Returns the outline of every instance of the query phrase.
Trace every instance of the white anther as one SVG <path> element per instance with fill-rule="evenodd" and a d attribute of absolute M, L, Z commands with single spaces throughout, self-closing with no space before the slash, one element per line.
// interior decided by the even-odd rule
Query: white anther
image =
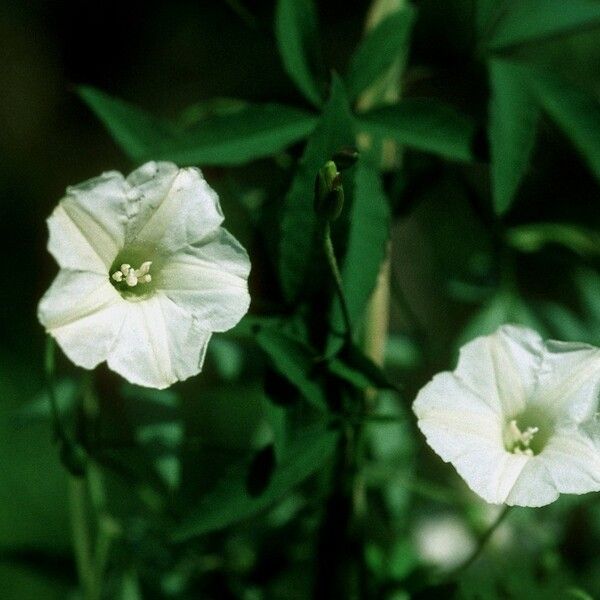
<path fill-rule="evenodd" d="M 139 269 L 132 268 L 131 265 L 125 263 L 121 265 L 120 269 L 111 275 L 112 279 L 117 282 L 125 281 L 129 287 L 133 287 L 140 283 L 148 283 L 152 281 L 152 278 L 149 272 L 150 266 L 152 265 L 152 261 L 146 261 L 141 264 Z"/>
<path fill-rule="evenodd" d="M 138 278 L 139 278 L 144 275 L 148 274 L 152 261 L 147 261 L 143 263 L 142 264 L 139 269 L 136 270 L 136 274 Z"/>
<path fill-rule="evenodd" d="M 138 281 L 138 279 L 133 269 L 130 269 L 126 277 L 126 282 L 129 287 L 133 287 L 137 285 Z"/>
<path fill-rule="evenodd" d="M 509 450 L 515 454 L 533 456 L 533 451 L 529 446 L 535 434 L 539 431 L 539 427 L 529 427 L 525 430 L 521 431 L 518 426 L 516 420 L 512 419 L 508 425 L 508 434 L 509 438 L 508 443 Z"/>

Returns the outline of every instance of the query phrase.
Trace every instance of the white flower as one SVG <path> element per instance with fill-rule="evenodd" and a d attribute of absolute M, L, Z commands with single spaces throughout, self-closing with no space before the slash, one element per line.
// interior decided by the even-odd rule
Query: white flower
<path fill-rule="evenodd" d="M 179 169 L 175 164 L 149 162 L 126 177 L 113 171 L 70 188 L 48 220 L 49 234 L 48 249 L 62 268 L 37 308 L 39 320 L 75 364 L 90 370 L 105 360 L 109 367 L 133 383 L 160 389 L 196 374 L 201 370 L 211 332 L 228 330 L 236 324 L 248 310 L 250 300 L 247 286 L 250 264 L 247 253 L 237 240 L 220 226 L 223 218 L 217 194 L 211 189 L 197 168 Z"/>
<path fill-rule="evenodd" d="M 585 344 L 550 341 L 545 343 L 532 329 L 504 325 L 493 335 L 476 338 L 462 348 L 456 371 L 438 374 L 419 393 L 413 407 L 421 431 L 425 434 L 428 444 L 447 462 L 451 462 L 473 491 L 489 502 L 523 506 L 543 506 L 556 500 L 560 493 L 580 494 L 600 490 L 600 422 L 598 418 L 600 386 L 600 349 Z"/>

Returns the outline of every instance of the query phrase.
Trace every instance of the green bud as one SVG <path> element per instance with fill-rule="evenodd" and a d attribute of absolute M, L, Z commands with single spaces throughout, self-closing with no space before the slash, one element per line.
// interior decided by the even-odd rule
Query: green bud
<path fill-rule="evenodd" d="M 344 200 L 344 193 L 342 179 L 335 162 L 330 159 L 318 172 L 315 182 L 314 207 L 316 214 L 329 221 L 334 221 L 339 217 L 343 208 Z"/>

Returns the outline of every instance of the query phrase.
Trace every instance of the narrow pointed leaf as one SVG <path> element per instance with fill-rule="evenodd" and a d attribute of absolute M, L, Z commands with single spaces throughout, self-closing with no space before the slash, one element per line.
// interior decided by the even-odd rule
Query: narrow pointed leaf
<path fill-rule="evenodd" d="M 473 158 L 471 148 L 475 131 L 475 125 L 469 118 L 459 113 L 449 106 L 435 101 L 423 99 L 406 99 L 395 105 L 379 108 L 361 115 L 358 121 L 360 130 L 385 139 L 391 139 L 409 147 L 439 155 L 454 160 L 469 161 Z"/>
<path fill-rule="evenodd" d="M 386 252 L 386 245 L 389 235 L 390 213 L 389 206 L 378 171 L 374 167 L 363 161 L 359 161 L 356 173 L 354 198 L 350 216 L 350 228 L 346 254 L 343 261 L 342 272 L 343 285 L 350 316 L 354 328 L 358 327 L 367 303 L 376 283 L 380 267 Z M 343 331 L 344 326 L 340 303 L 336 297 L 331 316 L 331 329 L 336 332 Z M 340 341 L 339 336 L 333 339 Z M 330 346 L 329 351 L 334 350 Z"/>
<path fill-rule="evenodd" d="M 275 29 L 279 49 L 286 72 L 306 98 L 316 106 L 321 106 L 323 102 L 320 82 L 318 75 L 322 69 L 322 60 L 320 55 L 317 11 L 313 0 L 278 0 L 276 7 L 276 16 Z"/>
<path fill-rule="evenodd" d="M 249 494 L 247 489 L 248 463 L 243 463 L 233 467 L 213 489 L 201 498 L 192 511 L 175 529 L 173 537 L 179 542 L 218 530 L 256 515 L 273 504 L 312 473 L 324 465 L 335 448 L 337 433 L 318 426 L 311 426 L 299 430 L 290 442 L 284 457 L 276 469 L 262 494 L 254 496 Z"/>
<path fill-rule="evenodd" d="M 491 172 L 494 207 L 497 214 L 504 214 L 512 204 L 517 190 L 527 170 L 534 145 L 539 112 L 536 101 L 529 91 L 526 74 L 521 67 L 504 61 L 494 60 L 489 64 L 492 95 L 490 106 L 489 134 L 491 154 Z"/>
<path fill-rule="evenodd" d="M 352 56 L 346 80 L 349 96 L 353 100 L 380 76 L 398 59 L 406 55 L 415 12 L 412 7 L 407 6 L 388 16 L 363 39 Z"/>
<path fill-rule="evenodd" d="M 532 79 L 532 84 L 544 109 L 566 134 L 581 153 L 597 178 L 600 179 L 600 99 L 579 89 L 558 77 L 537 71 L 537 76 Z"/>
<path fill-rule="evenodd" d="M 322 117 L 307 144 L 288 193 L 285 197 L 282 220 L 280 259 L 281 282 L 286 296 L 290 301 L 295 300 L 307 284 L 311 270 L 314 266 L 310 259 L 315 251 L 317 221 L 313 206 L 314 186 L 317 172 L 330 157 L 342 148 L 354 144 L 353 120 L 343 85 L 338 77 L 333 78 L 331 97 L 324 109 Z"/>
<path fill-rule="evenodd" d="M 577 31 L 583 27 L 600 26 L 600 3 L 595 0 L 520 0 L 510 4 L 508 9 L 504 10 L 493 28 L 487 44 L 490 49 L 495 50 L 530 42 L 558 35 L 562 35 Z"/>
<path fill-rule="evenodd" d="M 314 375 L 317 356 L 307 345 L 277 328 L 271 327 L 263 327 L 258 330 L 255 338 L 258 344 L 270 358 L 276 370 L 299 390 L 308 402 L 320 410 L 325 410 L 327 406 L 325 395 L 322 387 L 316 379 Z"/>
<path fill-rule="evenodd" d="M 181 165 L 193 164 L 212 165 L 235 165 L 274 154 L 309 134 L 315 126 L 317 118 L 311 114 L 288 106 L 273 104 L 240 104 L 238 109 L 210 115 L 192 127 L 185 129 L 176 127 L 172 124 L 154 117 L 142 109 L 112 97 L 92 88 L 80 88 L 80 94 L 104 124 L 115 140 L 133 160 L 140 161 L 151 159 L 171 160 Z"/>

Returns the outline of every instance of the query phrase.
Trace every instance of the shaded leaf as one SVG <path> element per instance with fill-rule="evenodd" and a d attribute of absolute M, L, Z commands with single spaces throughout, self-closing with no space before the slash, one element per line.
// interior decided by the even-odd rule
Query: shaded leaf
<path fill-rule="evenodd" d="M 325 410 L 327 405 L 325 395 L 321 386 L 314 377 L 315 365 L 318 357 L 312 349 L 302 342 L 275 328 L 261 327 L 256 334 L 256 340 L 259 346 L 267 353 L 276 369 L 287 379 L 298 388 L 305 398 L 318 409 Z"/>
<path fill-rule="evenodd" d="M 459 113 L 449 106 L 430 99 L 406 99 L 395 105 L 382 107 L 360 115 L 358 122 L 360 129 L 379 137 L 394 140 L 409 147 L 443 156 L 452 160 L 468 161 L 472 159 L 471 149 L 475 133 L 475 126 L 471 119 Z"/>
<path fill-rule="evenodd" d="M 330 372 L 340 378 L 343 379 L 358 389 L 374 388 L 381 389 L 395 389 L 395 387 L 388 379 L 383 370 L 368 357 L 356 346 L 346 347 L 334 358 L 328 362 L 328 367 Z"/>
<path fill-rule="evenodd" d="M 489 135 L 491 150 L 491 171 L 494 207 L 497 214 L 503 214 L 508 210 L 529 164 L 534 145 L 539 113 L 536 100 L 528 89 L 527 75 L 521 67 L 504 61 L 494 60 L 489 63 L 492 97 L 490 108 Z"/>
<path fill-rule="evenodd" d="M 349 97 L 353 100 L 380 76 L 399 58 L 406 54 L 411 30 L 415 15 L 415 10 L 410 6 L 406 6 L 400 10 L 394 12 L 382 21 L 360 42 L 351 59 L 346 80 Z"/>
<path fill-rule="evenodd" d="M 507 240 L 514 247 L 523 252 L 536 252 L 549 244 L 559 244 L 582 256 L 600 256 L 600 236 L 598 232 L 575 225 L 566 223 L 534 223 L 513 227 L 507 231 Z"/>
<path fill-rule="evenodd" d="M 317 76 L 322 64 L 319 46 L 318 20 L 314 0 L 278 0 L 276 7 L 275 29 L 279 50 L 287 73 L 307 99 L 316 106 L 322 106 L 321 88 Z"/>
<path fill-rule="evenodd" d="M 337 433 L 323 429 L 320 425 L 299 429 L 295 438 L 291 441 L 284 460 L 276 469 L 265 491 L 260 495 L 253 497 L 247 492 L 248 463 L 234 466 L 211 491 L 204 495 L 191 512 L 175 529 L 173 536 L 176 541 L 182 541 L 220 529 L 253 516 L 268 507 L 305 479 L 312 473 L 324 465 L 336 445 Z"/>
<path fill-rule="evenodd" d="M 355 192 L 350 214 L 350 227 L 346 253 L 341 270 L 344 291 L 352 325 L 356 329 L 362 317 L 368 301 L 376 283 L 380 267 L 386 252 L 386 243 L 389 236 L 390 214 L 389 204 L 378 171 L 372 166 L 363 161 L 359 161 L 355 179 Z M 337 333 L 343 331 L 344 325 L 339 298 L 334 299 L 330 321 L 332 330 Z M 330 345 L 328 355 L 334 350 Z M 339 343 L 339 338 L 331 338 Z"/>
<path fill-rule="evenodd" d="M 277 153 L 289 145 L 307 136 L 313 129 L 317 120 L 314 115 L 288 106 L 275 104 L 241 104 L 237 110 L 213 113 L 192 127 L 181 129 L 166 121 L 157 119 L 142 109 L 92 88 L 79 88 L 80 94 L 104 124 L 115 140 L 132 159 L 138 161 L 153 159 L 171 160 L 181 165 L 197 164 L 206 165 L 236 165 Z"/>
<path fill-rule="evenodd" d="M 285 198 L 282 221 L 280 261 L 280 273 L 282 285 L 288 301 L 295 300 L 306 283 L 311 267 L 311 256 L 315 248 L 315 238 L 317 231 L 317 221 L 313 206 L 314 185 L 317 172 L 330 157 L 342 148 L 350 146 L 354 143 L 353 121 L 345 91 L 339 78 L 334 76 L 330 98 L 325 108 L 319 124 L 309 139 L 288 193 Z"/>
<path fill-rule="evenodd" d="M 544 109 L 560 127 L 582 154 L 597 178 L 600 179 L 600 102 L 598 98 L 588 94 L 558 77 L 543 72 L 535 71 L 536 75 L 531 80 L 540 103 Z"/>
<path fill-rule="evenodd" d="M 489 33 L 487 40 L 487 46 L 491 49 L 496 50 L 524 43 L 532 42 L 553 36 L 570 33 L 575 33 L 583 27 L 600 25 L 600 4 L 594 0 L 520 0 L 509 4 L 508 9 L 503 10 Z"/>
<path fill-rule="evenodd" d="M 500 326 L 506 324 L 519 324 L 535 329 L 542 337 L 547 337 L 547 329 L 537 315 L 525 301 L 514 293 L 508 290 L 499 292 L 483 305 L 479 311 L 472 317 L 463 330 L 457 342 L 458 347 L 479 336 L 492 334 Z"/>
<path fill-rule="evenodd" d="M 112 137 L 128 156 L 135 160 L 142 160 L 147 157 L 151 148 L 158 148 L 172 140 L 176 133 L 176 129 L 166 121 L 155 117 L 134 105 L 114 97 L 94 88 L 86 86 L 80 86 L 77 91 L 82 99 L 91 109 L 108 130 Z"/>

